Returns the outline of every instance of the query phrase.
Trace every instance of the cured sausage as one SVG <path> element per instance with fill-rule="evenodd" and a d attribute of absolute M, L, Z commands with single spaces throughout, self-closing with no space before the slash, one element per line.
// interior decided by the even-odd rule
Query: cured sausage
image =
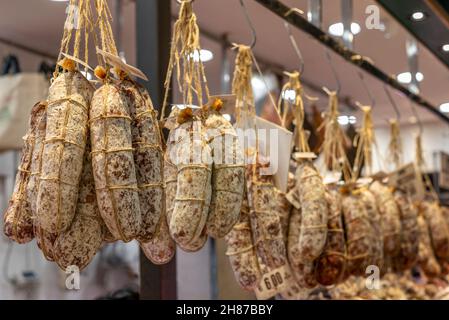
<path fill-rule="evenodd" d="M 49 90 L 47 113 L 47 122 L 45 142 L 42 158 L 42 167 L 38 194 L 36 218 L 41 228 L 50 233 L 59 233 L 69 228 L 75 214 L 78 197 L 78 187 L 83 166 L 83 159 L 87 137 L 89 108 L 94 89 L 87 79 L 78 71 L 66 71 L 55 78 Z"/>
<path fill-rule="evenodd" d="M 30 202 L 27 191 L 33 168 L 32 166 L 33 156 L 39 148 L 38 140 L 42 140 L 41 132 L 43 131 L 45 135 L 45 115 L 46 103 L 38 103 L 32 108 L 29 123 L 29 129 L 24 139 L 24 145 L 22 149 L 22 154 L 16 178 L 14 190 L 7 209 L 4 215 L 4 231 L 5 235 L 15 242 L 22 243 L 26 243 L 30 241 L 34 238 L 33 225 L 33 219 L 32 206 L 34 203 Z M 42 125 L 44 128 L 42 131 Z"/>
<path fill-rule="evenodd" d="M 137 184 L 136 171 L 134 159 L 132 140 L 130 109 L 129 103 L 122 85 L 107 82 L 94 93 L 90 114 L 90 126 L 92 149 L 92 163 L 98 204 L 100 213 L 110 232 L 115 238 L 128 242 L 138 237 L 141 230 L 142 222 L 139 201 L 139 192 Z"/>

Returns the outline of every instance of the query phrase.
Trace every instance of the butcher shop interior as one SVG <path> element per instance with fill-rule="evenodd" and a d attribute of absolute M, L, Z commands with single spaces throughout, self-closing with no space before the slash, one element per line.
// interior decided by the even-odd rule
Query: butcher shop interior
<path fill-rule="evenodd" d="M 0 206 L 3 218 L 0 222 L 0 300 L 229 300 L 277 302 L 284 300 L 449 300 L 449 37 L 449 2 L 440 0 L 17 0 L 0 0 Z M 184 305 L 180 313 L 194 312 Z M 255 311 L 271 314 L 269 308 Z"/>

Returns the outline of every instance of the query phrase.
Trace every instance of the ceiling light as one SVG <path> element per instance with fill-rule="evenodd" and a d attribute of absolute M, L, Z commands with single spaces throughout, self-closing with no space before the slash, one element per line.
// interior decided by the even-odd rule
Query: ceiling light
<path fill-rule="evenodd" d="M 329 32 L 331 35 L 340 37 L 343 36 L 344 30 L 344 26 L 342 22 L 338 22 L 340 23 L 335 23 L 329 26 Z M 354 35 L 358 35 L 356 34 L 360 33 L 361 29 L 360 25 L 357 23 L 353 22 L 352 24 L 351 22 L 351 33 Z"/>
<path fill-rule="evenodd" d="M 339 116 L 338 119 L 339 124 L 341 125 L 345 125 L 349 124 L 349 120 L 348 116 Z"/>
<path fill-rule="evenodd" d="M 294 102 L 296 98 L 296 94 L 295 90 L 291 89 L 287 89 L 289 90 L 284 90 L 282 93 L 282 98 L 285 100 L 292 102 Z"/>
<path fill-rule="evenodd" d="M 419 11 L 416 11 L 418 12 L 414 12 L 411 16 L 411 19 L 414 21 L 420 21 L 424 20 L 426 16 L 425 15 L 423 12 Z"/>
<path fill-rule="evenodd" d="M 440 111 L 445 113 L 449 113 L 449 102 L 448 102 L 441 104 L 439 107 Z"/>
<path fill-rule="evenodd" d="M 397 75 L 397 79 L 400 83 L 407 84 L 411 83 L 412 77 L 411 73 L 409 72 L 404 72 Z M 419 82 L 423 81 L 424 77 L 424 76 L 421 72 L 417 72 L 416 75 L 416 80 Z"/>
<path fill-rule="evenodd" d="M 348 119 L 350 124 L 355 124 L 357 122 L 357 118 L 354 116 L 349 116 Z"/>
<path fill-rule="evenodd" d="M 442 46 L 442 50 L 445 52 L 449 52 L 449 44 L 445 44 Z"/>
<path fill-rule="evenodd" d="M 230 114 L 223 114 L 223 118 L 224 118 L 228 121 L 230 122 L 232 118 Z"/>
<path fill-rule="evenodd" d="M 343 115 L 338 117 L 338 123 L 341 125 L 356 124 L 357 122 L 357 118 L 355 116 L 351 116 Z"/>
<path fill-rule="evenodd" d="M 202 62 L 207 62 L 212 60 L 214 56 L 213 57 L 213 53 L 209 50 L 203 49 L 201 49 L 199 53 L 196 51 L 192 54 L 194 61 L 197 62 L 201 61 Z"/>

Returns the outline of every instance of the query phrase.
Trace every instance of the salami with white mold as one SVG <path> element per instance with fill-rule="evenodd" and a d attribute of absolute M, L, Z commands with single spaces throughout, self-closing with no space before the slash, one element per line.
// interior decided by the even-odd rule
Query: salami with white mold
<path fill-rule="evenodd" d="M 83 165 L 83 159 L 87 137 L 89 110 L 94 88 L 86 78 L 78 71 L 66 71 L 55 78 L 49 90 L 47 112 L 47 122 L 45 142 L 42 158 L 42 167 L 38 194 L 36 218 L 40 227 L 46 231 L 55 234 L 67 230 L 71 224 L 75 214 L 78 197 L 78 191 Z"/>

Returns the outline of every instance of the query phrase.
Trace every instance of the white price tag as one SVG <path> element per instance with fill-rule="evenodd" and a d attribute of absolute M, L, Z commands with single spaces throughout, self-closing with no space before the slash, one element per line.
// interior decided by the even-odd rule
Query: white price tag
<path fill-rule="evenodd" d="M 289 270 L 287 266 L 283 266 L 273 270 L 263 275 L 258 285 L 254 291 L 258 300 L 266 300 L 273 297 L 277 294 L 282 292 L 288 288 L 288 280 L 287 282 Z"/>
<path fill-rule="evenodd" d="M 389 178 L 388 183 L 390 186 L 399 188 L 405 192 L 415 201 L 422 201 L 425 196 L 425 187 L 423 182 L 422 177 L 419 171 L 416 167 L 414 163 L 409 164 L 404 166 L 391 174 Z"/>
<path fill-rule="evenodd" d="M 126 72 L 132 75 L 142 79 L 146 81 L 148 81 L 147 77 L 141 70 L 126 63 L 119 57 L 108 52 L 104 51 L 97 47 L 96 49 L 98 54 L 102 55 L 108 63 L 112 65 L 113 66 L 117 67 Z"/>

